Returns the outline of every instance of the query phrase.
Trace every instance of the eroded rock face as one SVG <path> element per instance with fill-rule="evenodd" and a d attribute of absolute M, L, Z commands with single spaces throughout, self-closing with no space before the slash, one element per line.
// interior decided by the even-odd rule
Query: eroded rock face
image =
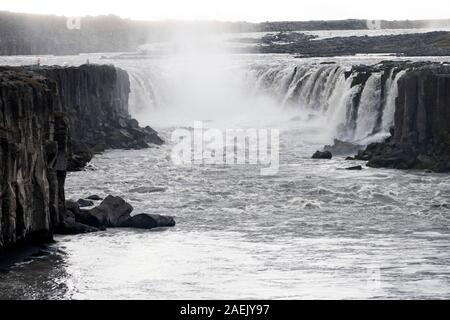
<path fill-rule="evenodd" d="M 131 149 L 148 147 L 148 143 L 162 144 L 163 142 L 152 128 L 140 128 L 137 122 L 128 116 L 129 81 L 126 72 L 111 66 L 86 65 L 79 67 L 0 67 L 0 249 L 22 242 L 44 242 L 50 240 L 55 231 L 70 234 L 96 231 L 100 229 L 83 223 L 95 224 L 94 220 L 83 212 L 76 213 L 76 209 L 66 210 L 64 187 L 67 170 L 80 170 L 90 161 L 93 153 L 103 151 L 107 148 L 120 148 Z M 102 221 L 98 226 L 103 227 Z"/>
<path fill-rule="evenodd" d="M 396 101 L 395 122 L 391 137 L 383 143 L 377 143 L 369 145 L 366 150 L 362 151 L 357 155 L 356 159 L 369 161 L 367 166 L 401 169 L 428 169 L 438 172 L 450 172 L 450 65 L 430 64 L 407 71 L 398 81 L 399 94 Z"/>
<path fill-rule="evenodd" d="M 93 154 L 102 152 L 108 149 L 141 149 L 146 148 L 151 144 L 161 145 L 165 142 L 159 137 L 156 131 L 149 127 L 141 128 L 136 120 L 130 118 L 128 111 L 128 102 L 130 90 L 130 83 L 128 74 L 123 70 L 105 65 L 83 65 L 79 67 L 47 67 L 33 68 L 32 70 L 56 81 L 62 108 L 68 119 L 71 137 L 69 147 L 71 151 L 71 156 L 68 160 L 68 171 L 81 171 L 92 158 Z"/>
<path fill-rule="evenodd" d="M 66 173 L 66 159 L 68 139 L 68 128 L 66 120 L 62 112 L 54 82 L 22 69 L 0 68 L 0 248 L 21 242 L 47 241 L 52 239 L 52 230 L 60 224 L 65 210 L 64 184 Z"/>
<path fill-rule="evenodd" d="M 313 154 L 312 159 L 332 159 L 333 156 L 331 152 L 329 151 L 317 151 Z"/>
<path fill-rule="evenodd" d="M 127 220 L 131 217 L 130 214 L 133 210 L 133 207 L 122 198 L 110 195 L 104 199 L 100 205 L 88 211 L 90 215 L 91 215 L 97 218 L 103 226 L 108 227 L 122 227 Z"/>

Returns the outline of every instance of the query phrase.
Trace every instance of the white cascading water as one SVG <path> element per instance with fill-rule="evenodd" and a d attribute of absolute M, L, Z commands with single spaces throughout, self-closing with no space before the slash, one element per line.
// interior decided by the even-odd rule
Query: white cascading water
<path fill-rule="evenodd" d="M 362 91 L 361 97 L 356 120 L 356 129 L 354 133 L 354 140 L 359 141 L 363 140 L 371 135 L 375 133 L 375 128 L 377 121 L 381 106 L 381 73 L 373 73 L 367 81 Z"/>
<path fill-rule="evenodd" d="M 205 56 L 180 60 L 180 56 L 172 60 L 170 68 L 163 70 L 153 67 L 130 69 L 132 87 L 131 104 L 132 112 L 142 119 L 147 112 L 153 119 L 162 111 L 161 118 L 166 119 L 179 116 L 193 120 L 213 120 L 214 116 L 223 119 L 238 118 L 247 115 L 251 117 L 272 116 L 277 113 L 293 111 L 300 112 L 303 120 L 310 120 L 312 115 L 324 118 L 323 125 L 329 136 L 343 140 L 366 144 L 388 133 L 393 123 L 398 80 L 404 73 L 391 70 L 385 82 L 384 97 L 382 95 L 382 72 L 373 73 L 364 84 L 351 87 L 354 74 L 345 79 L 345 73 L 349 68 L 336 64 L 300 63 L 237 63 L 228 59 L 226 55 L 216 56 Z M 354 106 L 355 94 L 360 94 L 358 106 Z"/>
<path fill-rule="evenodd" d="M 382 130 L 389 133 L 390 128 L 393 126 L 395 110 L 395 101 L 397 97 L 398 93 L 398 80 L 407 72 L 403 70 L 398 72 L 395 76 L 393 73 L 394 71 L 393 69 L 391 75 L 389 79 L 386 84 L 386 89 L 388 93 L 386 99 L 386 103 L 382 119 Z"/>

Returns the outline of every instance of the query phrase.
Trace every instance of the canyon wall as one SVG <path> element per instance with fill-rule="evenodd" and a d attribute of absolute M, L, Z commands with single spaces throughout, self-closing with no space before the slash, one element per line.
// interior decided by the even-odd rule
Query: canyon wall
<path fill-rule="evenodd" d="M 64 187 L 68 133 L 67 124 L 61 110 L 61 106 L 58 99 L 56 83 L 25 70 L 16 69 L 0 68 L 0 248 L 19 242 L 34 241 L 45 241 L 51 239 L 53 229 L 59 224 L 61 214 L 64 210 Z"/>
<path fill-rule="evenodd" d="M 138 149 L 148 147 L 148 143 L 163 143 L 154 130 L 150 128 L 140 128 L 138 122 L 128 116 L 128 99 L 130 85 L 127 73 L 112 66 L 87 65 L 79 67 L 0 67 L 0 249 L 17 243 L 49 241 L 63 219 L 66 212 L 65 205 L 64 184 L 67 171 L 82 169 L 95 153 L 110 148 Z"/>
<path fill-rule="evenodd" d="M 71 136 L 69 148 L 71 152 L 68 161 L 68 171 L 74 171 L 82 169 L 95 153 L 102 152 L 107 149 L 137 149 L 146 148 L 149 143 L 162 144 L 162 140 L 157 135 L 155 131 L 149 127 L 141 128 L 136 120 L 130 118 L 128 111 L 128 104 L 130 89 L 130 83 L 128 75 L 124 70 L 104 65 L 83 65 L 79 67 L 60 67 L 56 66 L 50 67 L 33 68 L 33 71 L 55 81 L 58 90 L 63 112 L 67 115 Z"/>

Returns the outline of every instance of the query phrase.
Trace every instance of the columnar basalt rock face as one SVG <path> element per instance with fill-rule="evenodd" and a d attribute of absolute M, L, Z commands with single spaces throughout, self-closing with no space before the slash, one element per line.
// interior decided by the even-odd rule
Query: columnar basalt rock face
<path fill-rule="evenodd" d="M 69 159 L 68 166 L 69 171 L 81 170 L 91 158 L 94 153 L 98 153 L 110 148 L 117 149 L 139 149 L 148 147 L 148 143 L 159 144 L 164 143 L 152 128 L 140 128 L 136 120 L 130 118 L 128 111 L 128 103 L 130 88 L 130 83 L 128 75 L 124 70 L 105 65 L 84 65 L 79 67 L 53 67 L 33 68 L 34 71 L 56 81 L 63 112 L 68 116 L 71 138 L 70 148 L 73 156 Z"/>
<path fill-rule="evenodd" d="M 402 169 L 429 169 L 439 172 L 450 172 L 450 66 L 438 64 L 429 64 L 410 69 L 398 80 L 398 96 L 396 100 L 395 121 L 392 131 L 392 137 L 385 142 L 369 145 L 367 149 L 359 153 L 356 159 L 369 160 L 368 165 L 372 167 L 382 167 Z"/>
<path fill-rule="evenodd" d="M 128 115 L 128 99 L 130 83 L 126 72 L 111 66 L 86 65 L 79 67 L 0 67 L 0 249 L 22 242 L 38 242 L 50 240 L 54 231 L 63 228 L 67 221 L 67 211 L 65 205 L 64 184 L 67 170 L 81 170 L 91 158 L 93 153 L 102 151 L 108 148 L 119 148 L 132 149 L 148 147 L 148 143 L 162 144 L 163 142 L 152 128 L 140 128 L 137 122 Z M 81 226 L 82 231 L 91 231 Z"/>
<path fill-rule="evenodd" d="M 0 248 L 19 242 L 50 240 L 52 235 L 51 230 L 60 223 L 61 215 L 64 210 L 64 183 L 66 171 L 66 156 L 68 133 L 66 122 L 61 110 L 55 83 L 25 70 L 0 68 Z"/>

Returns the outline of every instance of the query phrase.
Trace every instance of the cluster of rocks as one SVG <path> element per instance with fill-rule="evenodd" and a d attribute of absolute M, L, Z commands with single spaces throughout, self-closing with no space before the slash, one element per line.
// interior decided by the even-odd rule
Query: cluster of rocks
<path fill-rule="evenodd" d="M 78 234 L 96 232 L 104 230 L 107 228 L 129 228 L 150 229 L 162 227 L 171 227 L 175 226 L 175 220 L 171 217 L 144 213 L 131 216 L 133 207 L 122 198 L 108 195 L 98 206 L 94 207 L 95 202 L 102 199 L 97 196 L 92 196 L 85 199 L 81 199 L 77 201 L 66 201 L 66 212 L 61 223 L 56 232 L 60 234 L 67 234 L 71 235 Z"/>
<path fill-rule="evenodd" d="M 333 154 L 329 151 L 325 150 L 327 151 L 317 151 L 313 154 L 312 159 L 319 159 L 326 160 L 330 160 L 333 158 Z M 354 171 L 358 171 L 362 170 L 362 166 L 358 165 L 356 166 L 349 167 L 347 168 L 342 168 L 345 170 Z"/>
<path fill-rule="evenodd" d="M 333 155 L 343 155 L 350 154 L 356 150 L 359 150 L 365 147 L 360 145 L 348 142 L 342 141 L 336 138 L 333 145 L 328 145 L 324 147 L 323 151 L 318 150 L 313 154 L 312 159 L 316 159 L 331 160 L 333 157 Z M 356 171 L 362 170 L 362 166 L 359 165 L 345 168 L 345 170 Z M 347 156 L 346 160 L 351 160 L 351 158 Z"/>

